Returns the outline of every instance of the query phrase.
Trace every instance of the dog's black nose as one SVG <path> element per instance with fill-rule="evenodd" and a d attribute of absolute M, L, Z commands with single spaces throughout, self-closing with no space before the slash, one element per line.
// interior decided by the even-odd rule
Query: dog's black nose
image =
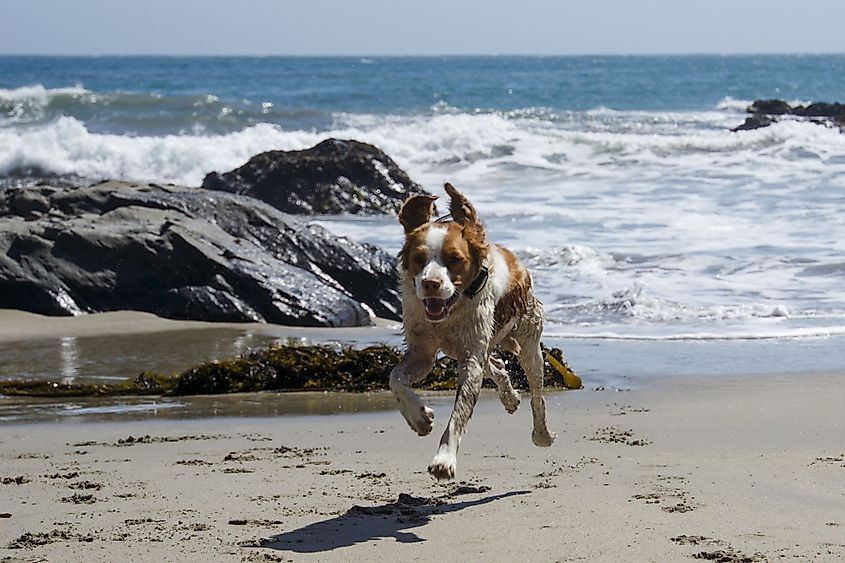
<path fill-rule="evenodd" d="M 424 279 L 422 282 L 423 289 L 427 292 L 436 292 L 441 288 L 442 284 L 441 280 L 435 279 Z"/>

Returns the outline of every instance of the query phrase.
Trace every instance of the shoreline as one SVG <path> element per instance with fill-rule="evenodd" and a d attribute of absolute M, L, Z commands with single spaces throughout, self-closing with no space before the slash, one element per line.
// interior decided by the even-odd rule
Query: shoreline
<path fill-rule="evenodd" d="M 0 310 L 0 381 L 52 382 L 87 385 L 131 385 L 142 373 L 171 378 L 209 362 L 227 360 L 265 349 L 272 343 L 295 345 L 349 346 L 354 349 L 383 345 L 402 348 L 401 324 L 376 318 L 376 326 L 352 328 L 298 327 L 256 323 L 213 323 L 198 321 L 175 321 L 136 311 L 122 311 L 70 317 L 50 317 L 12 310 Z M 569 365 L 587 388 L 601 387 L 616 389 L 647 387 L 661 377 L 713 377 L 719 379 L 745 375 L 804 374 L 838 372 L 845 363 L 845 336 L 818 338 L 743 340 L 617 340 L 581 338 L 560 338 L 547 335 L 542 338 L 545 345 L 562 349 Z"/>
<path fill-rule="evenodd" d="M 49 316 L 10 309 L 0 309 L 0 343 L 15 342 L 30 339 L 42 339 L 72 337 L 77 338 L 98 337 L 133 334 L 145 334 L 178 331 L 213 329 L 228 329 L 253 333 L 274 338 L 315 338 L 330 339 L 341 335 L 346 338 L 389 336 L 401 330 L 401 323 L 377 317 L 373 319 L 374 326 L 333 328 L 329 327 L 300 327 L 257 322 L 243 323 L 168 319 L 145 312 L 128 310 L 94 313 L 75 316 Z"/>
<path fill-rule="evenodd" d="M 300 346 L 312 344 L 340 345 L 358 348 L 384 343 L 401 343 L 401 325 L 385 319 L 375 318 L 375 326 L 334 328 L 328 327 L 298 327 L 259 323 L 220 323 L 173 320 L 138 311 L 122 311 L 67 317 L 51 317 L 13 310 L 0 310 L 0 382 L 52 382 L 85 386 L 100 385 L 120 386 L 133 381 L 142 374 L 151 374 L 154 378 L 171 379 L 188 370 L 219 360 L 229 360 L 276 343 Z"/>
<path fill-rule="evenodd" d="M 332 416 L 249 417 L 4 425 L 0 440 L 4 499 L 0 512 L 9 514 L 0 530 L 0 556 L 82 561 L 96 556 L 114 560 L 141 555 L 174 561 L 207 557 L 225 561 L 311 560 L 330 561 L 445 557 L 472 558 L 483 552 L 494 560 L 683 560 L 697 555 L 732 562 L 793 557 L 823 561 L 845 557 L 845 503 L 841 408 L 845 401 L 845 373 L 718 378 L 672 378 L 628 392 L 548 393 L 549 421 L 559 438 L 549 450 L 530 445 L 530 410 L 524 396 L 519 412 L 509 417 L 490 393 L 479 402 L 459 455 L 458 484 L 435 484 L 424 471 L 452 405 L 448 393 L 431 402 L 436 416 L 433 436 L 416 438 L 395 410 Z"/>

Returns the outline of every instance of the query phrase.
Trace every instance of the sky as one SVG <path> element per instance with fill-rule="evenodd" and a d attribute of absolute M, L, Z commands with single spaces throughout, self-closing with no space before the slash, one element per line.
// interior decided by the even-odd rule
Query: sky
<path fill-rule="evenodd" d="M 541 55 L 622 54 L 690 54 L 845 53 L 845 0 L 769 0 L 757 2 L 734 0 L 494 0 L 237 0 L 3 0 L 0 4 L 0 54 L 101 55 L 462 55 L 536 54 Z"/>

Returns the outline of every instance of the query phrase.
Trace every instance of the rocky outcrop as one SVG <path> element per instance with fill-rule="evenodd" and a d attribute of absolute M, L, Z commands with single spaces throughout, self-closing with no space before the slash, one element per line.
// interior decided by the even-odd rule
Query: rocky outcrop
<path fill-rule="evenodd" d="M 374 146 L 356 141 L 328 139 L 309 149 L 298 151 L 270 151 L 254 156 L 243 166 L 222 174 L 214 172 L 207 175 L 202 184 L 204 188 L 246 195 L 259 199 L 286 213 L 299 214 L 334 214 L 347 213 L 358 214 L 395 213 L 410 193 L 425 193 L 390 157 Z"/>
<path fill-rule="evenodd" d="M 762 114 L 755 114 L 745 119 L 744 123 L 730 130 L 733 132 L 763 128 L 775 123 L 775 120 Z"/>
<path fill-rule="evenodd" d="M 807 106 L 798 106 L 791 109 L 789 113 L 800 116 L 809 117 L 822 117 L 836 120 L 841 123 L 845 121 L 845 104 L 835 103 L 813 103 Z"/>
<path fill-rule="evenodd" d="M 845 131 L 845 104 L 833 103 L 813 103 L 806 106 L 792 106 L 783 100 L 772 99 L 768 100 L 757 100 L 747 107 L 747 111 L 752 114 L 745 122 L 731 131 L 751 130 L 766 127 L 777 122 L 779 118 L 790 117 L 794 119 L 810 118 L 809 121 L 827 126 L 838 127 Z"/>
<path fill-rule="evenodd" d="M 370 313 L 398 320 L 400 307 L 395 278 L 395 259 L 377 248 L 334 237 L 321 228 L 281 212 L 263 202 L 236 194 L 175 186 L 106 182 L 87 187 L 28 186 L 0 189 L 0 308 L 11 308 L 49 315 L 74 315 L 79 313 L 129 309 L 151 312 L 167 318 L 218 321 L 263 321 L 303 326 L 349 326 L 371 324 Z"/>
<path fill-rule="evenodd" d="M 757 100 L 750 105 L 746 111 L 756 114 L 781 115 L 789 113 L 792 109 L 789 103 L 782 100 L 772 99 L 768 100 Z"/>

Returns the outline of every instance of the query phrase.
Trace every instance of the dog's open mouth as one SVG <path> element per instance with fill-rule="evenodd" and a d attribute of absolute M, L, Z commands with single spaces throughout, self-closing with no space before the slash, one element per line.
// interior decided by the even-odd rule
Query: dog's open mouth
<path fill-rule="evenodd" d="M 427 318 L 431 321 L 439 321 L 445 319 L 448 315 L 451 307 L 455 302 L 459 294 L 456 292 L 449 299 L 433 298 L 425 298 L 423 301 Z"/>

